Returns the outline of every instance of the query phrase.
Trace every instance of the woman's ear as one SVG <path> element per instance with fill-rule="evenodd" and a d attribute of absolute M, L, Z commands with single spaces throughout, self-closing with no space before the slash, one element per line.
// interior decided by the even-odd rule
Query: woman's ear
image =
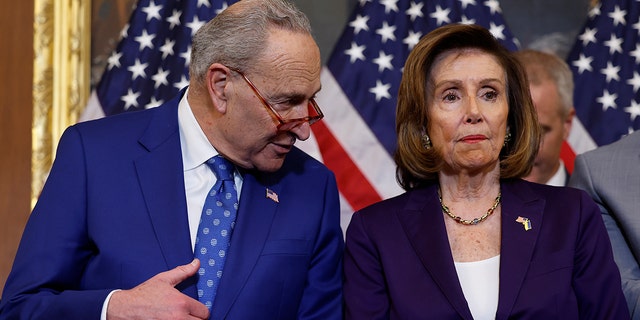
<path fill-rule="evenodd" d="M 226 112 L 228 97 L 227 86 L 229 83 L 229 79 L 231 75 L 229 69 L 223 65 L 218 63 L 214 63 L 208 68 L 206 76 L 206 87 L 211 100 L 218 111 L 222 113 Z"/>

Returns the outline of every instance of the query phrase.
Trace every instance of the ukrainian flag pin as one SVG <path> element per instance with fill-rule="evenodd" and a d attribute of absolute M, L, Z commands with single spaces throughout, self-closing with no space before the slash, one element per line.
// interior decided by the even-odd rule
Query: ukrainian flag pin
<path fill-rule="evenodd" d="M 531 222 L 528 218 L 519 216 L 518 217 L 515 221 L 521 223 L 524 227 L 525 231 L 527 231 L 532 229 Z"/>

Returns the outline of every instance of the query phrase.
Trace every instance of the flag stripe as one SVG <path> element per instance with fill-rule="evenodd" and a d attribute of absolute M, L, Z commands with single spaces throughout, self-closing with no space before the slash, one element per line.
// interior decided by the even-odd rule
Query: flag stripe
<path fill-rule="evenodd" d="M 331 134 L 326 126 L 323 122 L 319 122 L 312 127 L 319 146 L 325 160 L 325 165 L 335 173 L 339 189 L 354 210 L 358 210 L 369 204 L 382 200 L 374 189 L 345 151 L 338 140 Z"/>
<path fill-rule="evenodd" d="M 570 175 L 573 172 L 574 162 L 576 154 L 569 144 L 565 141 L 563 141 L 560 152 L 560 156 L 565 166 Z"/>
<path fill-rule="evenodd" d="M 568 145 L 570 146 L 572 153 L 576 155 L 596 148 L 597 146 L 591 137 L 589 132 L 585 128 L 581 122 L 578 117 L 574 117 L 572 124 L 572 128 L 569 135 L 567 139 Z M 570 163 L 572 167 L 574 158 L 569 157 L 567 160 L 563 156 L 563 160 L 566 164 Z"/>
<path fill-rule="evenodd" d="M 370 129 L 367 122 L 363 120 L 350 102 L 339 84 L 328 69 L 324 68 L 321 77 L 323 88 L 318 95 L 318 102 L 325 111 L 325 117 L 323 121 L 329 130 L 342 145 L 348 156 L 357 166 L 376 191 L 383 199 L 400 194 L 402 190 L 395 181 L 395 162 Z M 325 160 L 327 160 L 327 155 L 322 155 Z M 316 135 L 316 139 L 321 138 Z"/>

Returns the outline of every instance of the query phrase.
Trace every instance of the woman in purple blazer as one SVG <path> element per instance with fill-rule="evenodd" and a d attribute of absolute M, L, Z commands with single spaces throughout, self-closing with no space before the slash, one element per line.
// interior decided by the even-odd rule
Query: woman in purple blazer
<path fill-rule="evenodd" d="M 425 36 L 408 56 L 399 92 L 397 118 L 398 149 L 396 155 L 398 181 L 407 193 L 370 206 L 354 214 L 346 235 L 344 295 L 347 319 L 625 319 L 629 316 L 609 241 L 597 206 L 586 193 L 574 189 L 541 185 L 519 179 L 530 171 L 540 140 L 540 132 L 523 69 L 485 28 L 468 25 L 446 25 Z"/>

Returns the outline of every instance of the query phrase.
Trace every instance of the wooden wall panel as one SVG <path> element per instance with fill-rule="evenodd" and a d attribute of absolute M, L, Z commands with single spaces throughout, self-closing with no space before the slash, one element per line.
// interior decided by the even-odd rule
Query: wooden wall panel
<path fill-rule="evenodd" d="M 0 82 L 0 295 L 11 267 L 22 232 L 30 211 L 31 179 L 31 155 L 32 143 L 31 139 L 32 107 L 33 51 L 33 0 L 13 1 L 6 3 L 0 13 L 0 43 L 0 73 L 1 77 Z"/>

